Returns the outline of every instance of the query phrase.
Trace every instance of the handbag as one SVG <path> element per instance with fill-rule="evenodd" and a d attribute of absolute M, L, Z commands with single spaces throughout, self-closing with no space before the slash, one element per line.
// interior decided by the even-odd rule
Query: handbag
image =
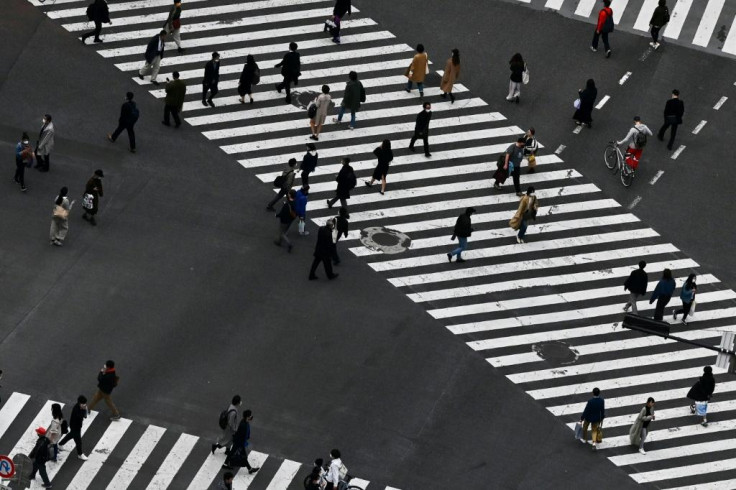
<path fill-rule="evenodd" d="M 429 62 L 428 55 L 425 51 L 425 56 L 427 59 L 425 67 L 425 75 L 429 74 Z"/>
<path fill-rule="evenodd" d="M 307 111 L 307 115 L 309 119 L 314 119 L 317 113 L 317 106 L 316 104 L 313 100 L 309 105 Z"/>
<path fill-rule="evenodd" d="M 595 435 L 595 442 L 598 443 L 602 443 L 603 439 L 603 434 L 602 427 L 600 424 Z"/>
<path fill-rule="evenodd" d="M 530 74 L 526 64 L 524 66 L 524 70 L 522 74 L 522 81 L 525 85 L 529 83 L 530 79 Z"/>
<path fill-rule="evenodd" d="M 581 102 L 580 98 L 577 98 L 574 102 L 573 104 L 575 109 L 578 110 L 579 110 L 581 106 Z"/>
<path fill-rule="evenodd" d="M 689 313 L 688 313 L 690 317 L 693 317 L 695 313 L 697 303 L 696 300 L 693 300 L 692 303 Z"/>
<path fill-rule="evenodd" d="M 530 154 L 527 159 L 528 161 L 528 165 L 531 169 L 532 168 L 536 167 L 536 158 L 534 154 Z"/>
<path fill-rule="evenodd" d="M 708 402 L 707 401 L 703 401 L 701 402 L 696 402 L 695 404 L 696 410 L 696 415 L 701 416 L 705 417 L 707 413 Z"/>
<path fill-rule="evenodd" d="M 582 433 L 582 424 L 578 421 L 575 425 L 574 431 L 575 437 L 575 439 L 582 439 L 583 434 Z"/>
<path fill-rule="evenodd" d="M 68 219 L 69 211 L 61 206 L 59 205 L 55 205 L 53 212 L 53 217 L 56 218 L 64 219 Z"/>
<path fill-rule="evenodd" d="M 83 197 L 82 206 L 86 209 L 93 209 L 94 205 L 94 198 L 93 194 L 85 193 Z"/>

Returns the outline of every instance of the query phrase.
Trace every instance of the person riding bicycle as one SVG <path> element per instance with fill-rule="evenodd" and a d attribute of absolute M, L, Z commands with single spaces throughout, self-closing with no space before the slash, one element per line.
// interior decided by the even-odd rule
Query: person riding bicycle
<path fill-rule="evenodd" d="M 647 142 L 647 136 L 652 136 L 652 132 L 646 125 L 641 122 L 641 118 L 638 116 L 634 116 L 634 125 L 629 131 L 624 139 L 620 141 L 616 141 L 617 146 L 626 143 L 628 146 L 626 151 L 625 160 L 628 165 L 635 169 L 637 168 L 643 149 Z"/>

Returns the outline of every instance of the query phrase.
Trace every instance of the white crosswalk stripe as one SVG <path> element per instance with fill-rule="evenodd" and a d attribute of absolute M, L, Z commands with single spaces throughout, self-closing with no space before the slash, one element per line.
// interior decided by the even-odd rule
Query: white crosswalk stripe
<path fill-rule="evenodd" d="M 654 482 L 662 488 L 686 488 L 702 475 L 702 488 L 725 488 L 709 482 L 736 480 L 731 452 L 735 442 L 736 383 L 727 380 L 724 369 L 714 369 L 719 384 L 709 409 L 709 427 L 700 427 L 690 415 L 685 394 L 705 365 L 713 364 L 715 353 L 707 349 L 640 334 L 621 328 L 622 307 L 629 297 L 622 284 L 639 260 L 648 261 L 648 292 L 654 288 L 664 267 L 672 270 L 678 286 L 665 312 L 674 334 L 707 345 L 717 345 L 721 331 L 736 331 L 736 294 L 615 201 L 606 197 L 573 166 L 556 167 L 562 160 L 541 145 L 535 173 L 526 173 L 526 161 L 519 180 L 523 190 L 533 184 L 541 206 L 523 244 L 515 244 L 515 231 L 507 226 L 519 203 L 510 178 L 500 192 L 490 188 L 497 159 L 524 130 L 456 83 L 454 103 L 440 97 L 437 73 L 430 73 L 423 99 L 433 104 L 430 134 L 431 158 L 407 151 L 421 102 L 416 91 L 406 93 L 404 74 L 414 49 L 356 9 L 343 24 L 342 45 L 335 45 L 321 26 L 332 10 L 333 0 L 255 0 L 240 2 L 190 0 L 182 12 L 182 43 L 187 52 L 176 55 L 174 43 L 167 42 L 159 80 L 177 70 L 188 85 L 183 117 L 190 130 L 199 131 L 268 188 L 290 158 L 300 161 L 310 140 L 305 105 L 328 83 L 335 106 L 342 102 L 347 72 L 355 69 L 368 94 L 353 131 L 332 122 L 333 108 L 318 140 L 319 166 L 310 176 L 309 227 L 337 213 L 324 202 L 334 195 L 341 157 L 350 156 L 359 183 L 349 200 L 351 230 L 337 247 L 378 272 L 481 356 L 572 429 L 593 387 L 599 387 L 608 401 L 604 454 L 639 482 Z M 218 477 L 224 454 L 211 455 L 206 438 L 188 434 L 167 434 L 162 427 L 148 426 L 140 437 L 133 437 L 135 422 L 108 427 L 82 469 L 58 463 L 54 471 L 82 489 L 102 478 L 102 469 L 122 460 L 111 481 L 99 482 L 110 490 L 133 488 L 164 489 L 186 472 L 188 488 L 208 488 Z M 103 28 L 104 45 L 89 46 L 159 100 L 166 92 L 137 77 L 146 45 L 168 15 L 169 3 L 162 0 L 130 0 L 110 6 L 114 24 Z M 676 0 L 663 38 L 715 50 L 715 27 L 734 23 L 732 7 L 723 0 L 705 0 L 694 8 L 692 0 Z M 237 489 L 280 490 L 296 486 L 309 466 L 252 451 L 249 464 L 264 467 L 252 476 L 241 468 L 235 477 Z M 17 453 L 32 448 L 35 426 L 48 424 L 50 402 L 44 405 L 19 442 L 2 440 L 14 420 L 27 411 L 29 397 L 14 393 L 0 412 L 0 441 Z M 646 34 L 657 0 L 612 0 L 617 29 Z M 272 86 L 282 78 L 276 65 L 291 39 L 299 40 L 303 73 L 288 105 Z M 57 0 L 53 6 L 29 0 L 74 35 L 89 28 L 83 0 Z M 662 403 L 647 439 L 647 456 L 629 448 L 628 429 L 648 395 Z M 362 231 L 369 227 L 382 227 L 409 235 L 411 244 L 406 252 L 393 256 L 362 246 Z M 543 7 L 590 23 L 598 20 L 599 0 L 511 0 Z M 457 216 L 470 206 L 476 208 L 465 264 L 447 263 L 447 253 L 458 245 L 450 240 Z M 698 273 L 697 307 L 687 326 L 670 320 L 685 276 Z M 375 169 L 374 148 L 389 137 L 394 154 L 385 195 L 364 185 Z M 245 55 L 253 53 L 262 70 L 261 83 L 254 88 L 254 104 L 240 105 L 236 90 Z M 201 105 L 203 65 L 215 49 L 223 55 L 215 108 Z M 732 27 L 722 46 L 727 56 L 736 53 L 736 35 Z M 637 302 L 640 313 L 648 315 L 654 308 L 648 294 Z M 565 351 L 567 362 L 546 354 L 552 348 Z M 313 247 L 313 241 L 298 238 L 294 246 Z M 369 480 L 354 479 L 352 483 L 365 488 Z M 444 60 L 432 57 L 432 68 Z"/>

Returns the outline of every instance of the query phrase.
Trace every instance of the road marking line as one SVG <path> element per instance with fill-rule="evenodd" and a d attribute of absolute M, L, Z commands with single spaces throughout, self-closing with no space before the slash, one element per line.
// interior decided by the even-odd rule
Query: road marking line
<path fill-rule="evenodd" d="M 677 159 L 680 154 L 685 150 L 686 146 L 684 145 L 680 145 L 676 151 L 672 154 L 671 159 L 675 160 L 676 159 Z"/>
<path fill-rule="evenodd" d="M 200 437 L 182 433 L 160 466 L 147 487 L 147 490 L 160 490 L 168 488 L 171 481 L 176 475 L 196 443 Z"/>
<path fill-rule="evenodd" d="M 80 467 L 73 479 L 69 484 L 68 488 L 83 490 L 88 488 L 93 480 L 121 439 L 131 424 L 132 420 L 124 418 L 110 424 L 94 448 L 89 454 L 87 462 Z"/>
<path fill-rule="evenodd" d="M 233 488 L 247 490 L 255 477 L 256 477 L 257 473 L 251 474 L 246 467 L 242 467 L 237 472 L 233 481 Z M 262 467 L 269 455 L 255 451 L 249 451 L 248 456 L 248 460 L 252 467 Z"/>
<path fill-rule="evenodd" d="M 629 204 L 628 209 L 631 210 L 642 200 L 642 196 L 638 196 Z"/>
<path fill-rule="evenodd" d="M 722 48 L 722 51 L 731 54 L 736 54 L 736 34 L 733 29 L 736 29 L 736 16 L 732 23 L 732 24 Z"/>
<path fill-rule="evenodd" d="M 108 485 L 107 490 L 126 490 L 137 474 L 142 466 L 158 443 L 165 432 L 165 429 L 154 425 L 149 425 L 143 434 L 116 473 L 111 483 Z"/>
<path fill-rule="evenodd" d="M 630 454 L 626 454 L 608 458 L 617 466 L 621 466 L 659 461 L 714 452 L 736 449 L 736 439 L 727 439 L 663 449 L 647 451 L 647 455 L 642 455 L 638 453 Z M 732 486 L 723 486 L 719 488 L 735 488 Z M 662 399 L 662 397 L 657 397 L 656 400 Z M 681 390 L 678 390 L 681 396 Z M 607 405 L 608 399 L 605 400 Z"/>
<path fill-rule="evenodd" d="M 670 21 L 665 27 L 663 37 L 671 39 L 678 39 L 688 15 L 693 0 L 677 0 L 677 3 L 672 11 Z M 648 22 L 650 19 L 647 19 L 647 24 Z"/>
<path fill-rule="evenodd" d="M 650 184 L 653 185 L 655 184 L 664 173 L 664 171 L 663 170 L 659 170 L 655 176 L 651 179 Z"/>
<path fill-rule="evenodd" d="M 626 73 L 619 81 L 619 85 L 623 85 L 630 77 L 632 74 L 632 72 L 626 72 Z"/>
<path fill-rule="evenodd" d="M 21 393 L 13 392 L 9 398 L 5 402 L 0 412 L 0 437 L 2 437 L 28 400 L 29 400 L 30 396 Z"/>
<path fill-rule="evenodd" d="M 556 10 L 559 10 L 564 2 L 564 0 L 547 0 L 546 5 L 545 3 L 545 8 Z"/>
<path fill-rule="evenodd" d="M 573 133 L 574 134 L 579 134 L 582 130 L 582 125 L 579 125 L 575 127 L 576 128 L 572 131 Z"/>
<path fill-rule="evenodd" d="M 701 122 L 692 130 L 692 134 L 698 134 L 701 130 L 707 123 L 707 121 L 705 120 L 701 120 Z"/>
<path fill-rule="evenodd" d="M 566 148 L 566 145 L 559 145 L 559 146 L 555 151 L 554 153 L 558 155 Z"/>
<path fill-rule="evenodd" d="M 590 17 L 591 14 L 596 3 L 596 0 L 580 0 L 575 11 L 575 15 L 583 17 Z"/>
<path fill-rule="evenodd" d="M 728 99 L 728 97 L 724 96 L 722 96 L 718 102 L 717 102 L 713 108 L 715 110 L 719 110 Z"/>
<path fill-rule="evenodd" d="M 720 460 L 677 467 L 630 474 L 629 476 L 638 483 L 647 483 L 664 480 L 707 474 L 716 472 L 732 470 L 736 465 L 736 457 L 730 459 Z"/>
<path fill-rule="evenodd" d="M 707 47 L 712 37 L 713 32 L 725 2 L 725 0 L 709 0 L 703 11 L 704 12 L 697 30 L 692 42 L 693 44 L 704 47 Z"/>
<path fill-rule="evenodd" d="M 301 463 L 293 461 L 287 459 L 283 461 L 278 470 L 266 489 L 267 490 L 286 490 L 301 467 Z"/>
<path fill-rule="evenodd" d="M 610 96 L 609 95 L 605 95 L 599 102 L 596 106 L 595 109 L 601 109 L 610 98 Z"/>
<path fill-rule="evenodd" d="M 49 400 L 44 405 L 32 421 L 28 427 L 22 434 L 20 439 L 11 451 L 7 454 L 11 459 L 17 454 L 28 454 L 33 448 L 38 437 L 35 432 L 35 429 L 41 426 L 47 427 L 48 421 L 51 411 L 51 405 L 56 402 Z M 60 404 L 63 408 L 64 404 Z"/>
<path fill-rule="evenodd" d="M 108 6 L 109 12 L 124 12 L 137 9 L 152 8 L 170 7 L 171 2 L 166 0 L 146 0 L 142 1 L 135 1 L 116 4 L 111 4 Z M 50 11 L 46 13 L 50 19 L 56 19 L 86 16 L 86 7 L 70 8 L 62 10 Z M 205 1 L 207 0 L 188 0 L 187 5 L 192 3 Z M 30 2 L 37 6 L 43 6 L 43 3 L 36 4 L 33 0 Z M 61 3 L 56 0 L 55 5 Z"/>
<path fill-rule="evenodd" d="M 721 490 L 725 488 L 736 488 L 736 479 L 729 479 L 731 480 L 712 481 L 714 482 L 703 483 L 699 482 L 697 486 L 693 485 L 688 485 L 674 488 L 670 488 L 666 490 Z M 713 425 L 710 425 L 708 431 L 709 432 L 714 432 Z M 626 436 L 626 444 L 629 444 L 628 440 L 628 436 Z M 722 430 L 728 430 L 727 428 Z"/>

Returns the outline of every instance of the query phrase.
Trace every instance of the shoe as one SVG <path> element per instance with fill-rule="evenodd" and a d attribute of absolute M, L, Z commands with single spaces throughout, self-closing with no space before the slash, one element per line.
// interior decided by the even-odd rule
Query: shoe
<path fill-rule="evenodd" d="M 655 50 L 659 48 L 661 44 L 659 43 L 655 43 L 654 48 Z"/>
<path fill-rule="evenodd" d="M 81 36 L 80 39 L 83 45 L 86 45 L 86 38 L 83 36 Z"/>
<path fill-rule="evenodd" d="M 527 172 L 528 174 L 532 174 L 536 172 L 536 169 L 534 167 L 530 167 Z"/>
<path fill-rule="evenodd" d="M 513 102 L 514 98 L 512 97 L 506 97 L 506 100 L 509 102 Z"/>
<path fill-rule="evenodd" d="M 689 323 L 685 320 L 687 319 L 682 318 L 684 319 L 681 320 L 682 324 L 686 325 Z"/>
<path fill-rule="evenodd" d="M 384 195 L 384 191 L 379 191 L 380 195 Z"/>
<path fill-rule="evenodd" d="M 51 243 L 56 246 L 61 247 L 63 246 L 63 244 L 62 242 L 58 240 L 55 240 Z"/>
<path fill-rule="evenodd" d="M 266 210 L 269 211 L 275 211 L 275 208 L 273 206 L 269 205 L 267 207 L 266 205 Z"/>
<path fill-rule="evenodd" d="M 410 146 L 408 147 L 409 151 L 414 152 L 415 152 L 415 148 L 412 146 Z"/>
<path fill-rule="evenodd" d="M 499 184 L 495 183 L 493 184 L 493 188 L 497 190 L 501 190 L 501 186 Z"/>
<path fill-rule="evenodd" d="M 412 92 L 411 91 L 410 89 L 406 88 L 405 87 L 405 91 L 408 93 Z"/>
<path fill-rule="evenodd" d="M 286 104 L 291 104 L 291 100 L 290 98 L 286 98 L 285 101 Z"/>
<path fill-rule="evenodd" d="M 647 454 L 645 450 L 642 448 L 640 448 L 639 451 L 639 453 L 643 454 L 641 455 L 645 455 Z"/>
<path fill-rule="evenodd" d="M 317 280 L 318 278 L 318 276 L 314 275 L 310 275 L 308 278 L 308 280 Z"/>
<path fill-rule="evenodd" d="M 515 99 L 515 103 L 518 104 L 519 104 L 520 100 L 519 96 L 516 96 Z"/>
<path fill-rule="evenodd" d="M 651 47 L 656 49 L 655 44 L 654 42 L 649 42 L 649 44 Z"/>
<path fill-rule="evenodd" d="M 81 454 L 77 456 L 79 460 L 87 461 L 88 459 L 87 455 Z"/>
<path fill-rule="evenodd" d="M 350 125 L 348 127 L 349 130 L 354 130 L 355 128 L 354 126 Z"/>
<path fill-rule="evenodd" d="M 333 274 L 331 277 L 327 278 L 330 280 L 337 279 L 335 278 L 339 277 L 339 273 L 337 273 Z"/>
<path fill-rule="evenodd" d="M 216 450 L 217 448 L 218 450 L 218 445 L 216 444 L 212 444 L 211 447 L 211 454 L 214 454 Z"/>
<path fill-rule="evenodd" d="M 171 124 L 169 122 L 163 121 L 161 123 L 166 126 L 169 126 L 170 128 Z"/>
<path fill-rule="evenodd" d="M 275 88 L 279 94 L 282 90 L 279 86 L 279 84 L 275 84 Z"/>
<path fill-rule="evenodd" d="M 667 149 L 670 151 L 672 151 L 672 147 L 671 145 L 667 145 Z"/>
<path fill-rule="evenodd" d="M 114 143 L 115 141 L 112 137 L 112 135 L 107 133 L 106 138 L 109 142 Z"/>
<path fill-rule="evenodd" d="M 702 425 L 704 427 L 708 427 L 708 423 L 705 419 L 700 425 Z"/>
<path fill-rule="evenodd" d="M 456 261 L 458 263 L 462 263 L 466 262 L 466 259 L 464 259 L 460 257 L 458 257 Z"/>
<path fill-rule="evenodd" d="M 520 244 L 524 243 L 523 240 L 524 239 L 522 239 L 517 236 L 516 239 L 517 243 Z"/>
<path fill-rule="evenodd" d="M 330 202 L 330 200 L 326 200 L 327 205 L 330 210 L 333 206 L 333 203 Z"/>
<path fill-rule="evenodd" d="M 623 307 L 623 311 L 626 312 L 629 310 L 630 306 L 631 305 L 627 304 Z"/>
<path fill-rule="evenodd" d="M 364 183 L 367 187 L 371 187 L 373 185 L 368 181 L 364 181 Z"/>
<path fill-rule="evenodd" d="M 333 117 L 332 120 L 333 123 L 339 123 L 341 122 L 340 119 L 339 121 L 337 117 Z"/>
<path fill-rule="evenodd" d="M 290 243 L 287 247 L 288 254 L 289 253 L 293 252 L 292 251 L 293 246 Z"/>
<path fill-rule="evenodd" d="M 254 100 L 251 96 L 250 100 L 250 104 L 253 104 L 254 102 Z"/>
<path fill-rule="evenodd" d="M 447 255 L 449 263 L 450 262 L 452 262 L 452 254 L 450 253 L 445 254 Z"/>
<path fill-rule="evenodd" d="M 25 192 L 27 191 L 27 187 L 23 186 L 25 187 L 21 187 L 21 192 Z"/>
<path fill-rule="evenodd" d="M 151 83 L 156 86 L 158 86 L 161 84 L 157 81 L 153 80 L 151 80 Z"/>
<path fill-rule="evenodd" d="M 590 50 L 593 52 L 597 52 L 597 48 L 595 48 L 592 46 L 590 46 Z"/>
<path fill-rule="evenodd" d="M 592 450 L 595 451 L 597 450 L 597 445 L 596 443 L 592 443 Z"/>
<path fill-rule="evenodd" d="M 118 421 L 122 418 L 121 417 L 120 415 L 118 415 L 110 417 L 110 421 Z"/>
<path fill-rule="evenodd" d="M 144 76 L 139 74 L 138 77 L 140 80 L 144 80 Z"/>
<path fill-rule="evenodd" d="M 317 141 L 318 141 L 318 137 L 316 135 L 312 134 L 310 137 L 310 139 Z"/>
<path fill-rule="evenodd" d="M 575 119 L 575 123 L 577 126 L 581 126 L 583 124 L 580 121 L 576 120 Z"/>
<path fill-rule="evenodd" d="M 307 236 L 311 233 L 310 232 L 305 230 L 305 231 L 301 233 L 299 233 L 303 236 Z"/>
<path fill-rule="evenodd" d="M 592 129 L 592 122 L 588 122 L 583 124 L 588 127 L 590 129 Z"/>
<path fill-rule="evenodd" d="M 215 107 L 215 104 L 214 104 L 212 99 L 211 98 L 207 100 L 208 105 L 211 107 Z"/>
<path fill-rule="evenodd" d="M 432 157 L 431 153 L 425 153 L 425 157 L 429 158 Z"/>
<path fill-rule="evenodd" d="M 248 470 L 249 475 L 250 474 L 256 473 L 261 468 L 257 467 L 254 467 Z"/>
<path fill-rule="evenodd" d="M 45 488 L 52 488 L 52 484 L 50 483 L 46 484 L 42 484 L 42 487 Z"/>
<path fill-rule="evenodd" d="M 185 49 L 180 47 L 178 49 L 177 47 L 177 51 L 180 55 L 181 54 L 185 52 Z"/>
<path fill-rule="evenodd" d="M 445 99 L 447 98 L 447 94 L 443 92 L 443 93 L 440 94 L 440 98 L 441 96 L 444 100 Z"/>
<path fill-rule="evenodd" d="M 208 106 L 206 105 L 208 105 L 206 100 L 202 100 L 202 105 L 206 107 Z"/>
<path fill-rule="evenodd" d="M 94 42 L 97 43 L 101 43 L 104 41 L 101 39 L 94 39 Z"/>
<path fill-rule="evenodd" d="M 677 319 L 677 315 L 676 311 L 674 312 L 673 313 L 673 319 L 675 320 Z"/>
<path fill-rule="evenodd" d="M 239 101 L 241 104 L 245 104 L 244 98 L 240 98 Z"/>
<path fill-rule="evenodd" d="M 610 49 L 606 51 L 606 58 L 610 58 L 612 53 L 612 52 Z"/>
<path fill-rule="evenodd" d="M 450 93 L 451 104 L 454 104 L 455 100 L 454 94 Z"/>
<path fill-rule="evenodd" d="M 419 95 L 420 99 L 423 98 L 423 94 L 424 96 L 423 92 L 419 92 Z"/>
<path fill-rule="evenodd" d="M 690 410 L 691 414 L 695 414 L 696 413 L 695 406 L 693 403 L 691 406 L 690 404 Z"/>

